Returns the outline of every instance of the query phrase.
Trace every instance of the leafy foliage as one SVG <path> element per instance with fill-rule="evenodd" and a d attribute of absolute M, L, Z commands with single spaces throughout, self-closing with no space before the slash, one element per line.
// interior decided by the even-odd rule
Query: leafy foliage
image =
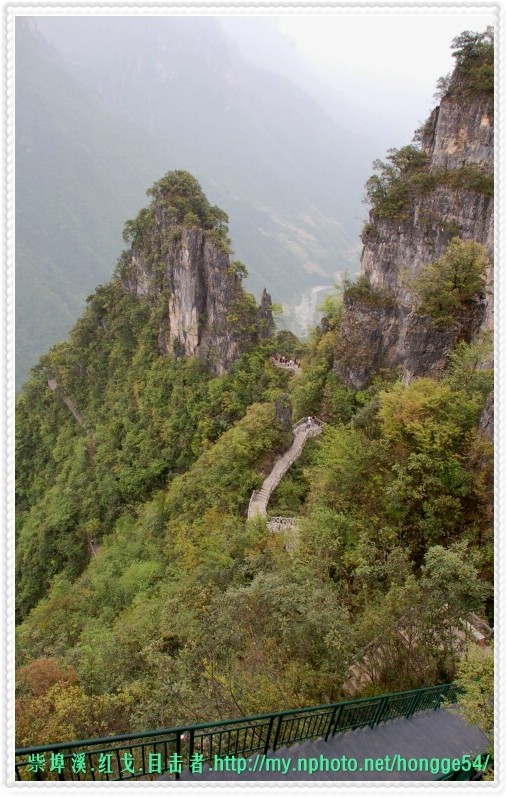
<path fill-rule="evenodd" d="M 369 279 L 366 275 L 361 275 L 354 281 L 346 281 L 345 286 L 345 301 L 350 302 L 355 301 L 375 306 L 390 306 L 393 301 L 393 297 L 385 290 L 380 291 L 372 288 Z"/>
<path fill-rule="evenodd" d="M 431 315 L 436 324 L 445 325 L 451 322 L 458 314 L 465 307 L 483 291 L 486 267 L 488 262 L 488 253 L 484 246 L 474 241 L 465 241 L 455 236 L 451 241 L 440 259 L 426 265 L 413 282 L 413 288 L 418 298 L 417 313 Z"/>
<path fill-rule="evenodd" d="M 127 221 L 124 228 L 123 237 L 126 242 L 131 242 L 134 247 L 146 246 L 147 238 L 159 219 L 157 212 L 163 211 L 163 221 L 174 229 L 181 226 L 190 227 L 198 227 L 214 232 L 217 242 L 222 244 L 224 248 L 229 248 L 230 242 L 228 235 L 228 215 L 216 206 L 211 206 L 199 183 L 188 171 L 176 170 L 168 173 L 148 190 L 147 194 L 153 198 L 149 207 L 141 210 L 136 219 Z"/>
<path fill-rule="evenodd" d="M 461 651 L 451 630 L 468 611 L 479 611 L 489 590 L 491 534 L 486 473 L 492 463 L 475 429 L 491 383 L 491 373 L 477 366 L 487 358 L 487 340 L 459 345 L 445 380 L 420 379 L 406 385 L 383 378 L 358 395 L 341 387 L 330 368 L 334 332 L 318 333 L 306 354 L 304 374 L 292 380 L 271 364 L 267 345 L 237 363 L 227 376 L 204 380 L 194 366 L 177 364 L 191 391 L 177 398 L 178 413 L 202 390 L 197 438 L 208 440 L 155 494 L 125 507 L 106 532 L 101 525 L 98 551 L 80 575 L 56 574 L 48 591 L 18 627 L 17 652 L 20 668 L 48 656 L 55 658 L 66 706 L 72 706 L 73 726 L 54 693 L 43 699 L 24 688 L 24 669 L 20 670 L 21 739 L 33 743 L 41 739 L 49 705 L 54 713 L 48 725 L 60 739 L 82 732 L 145 729 L 336 700 L 356 692 L 363 694 L 422 685 L 453 677 Z M 315 400 L 330 419 L 321 438 L 316 438 L 276 493 L 272 508 L 299 516 L 299 543 L 289 556 L 279 535 L 270 534 L 262 520 L 245 522 L 247 501 L 290 440 L 275 420 L 272 398 L 280 395 L 282 383 L 295 405 Z M 24 718 L 30 710 L 38 717 L 31 735 Z M 261 384 L 269 401 L 254 404 Z M 153 393 L 147 402 L 153 411 L 161 406 Z M 209 402 L 224 414 L 205 413 Z M 235 412 L 247 403 L 247 410 L 234 422 Z M 153 385 L 159 385 L 163 371 L 156 370 Z M 73 425 L 62 409 L 61 422 Z M 42 413 L 51 416 L 52 403 Z M 52 680 L 42 686 L 49 693 Z"/>
<path fill-rule="evenodd" d="M 118 693 L 114 695 L 88 695 L 79 683 L 76 672 L 73 668 L 62 668 L 54 658 L 40 658 L 19 669 L 17 675 L 18 688 L 20 693 L 16 700 L 16 737 L 18 746 L 59 741 L 63 736 L 68 739 L 87 738 L 118 733 L 126 721 L 133 699 L 125 693 Z"/>
<path fill-rule="evenodd" d="M 386 162 L 379 160 L 374 161 L 373 166 L 377 173 L 371 176 L 366 184 L 366 193 L 367 201 L 371 204 L 376 215 L 380 218 L 403 218 L 414 186 L 418 175 L 424 172 L 429 160 L 428 155 L 413 145 L 409 145 L 399 149 L 390 149 Z"/>
<path fill-rule="evenodd" d="M 493 175 L 476 164 L 468 164 L 455 169 L 428 169 L 430 159 L 426 153 L 412 144 L 399 149 L 390 149 L 386 162 L 377 159 L 373 164 L 377 173 L 370 177 L 366 184 L 366 198 L 372 207 L 372 220 L 364 230 L 364 243 L 368 242 L 374 234 L 374 219 L 385 218 L 403 221 L 409 218 L 414 199 L 434 191 L 438 186 L 445 185 L 454 190 L 466 190 L 492 197 L 494 190 Z"/>
<path fill-rule="evenodd" d="M 274 342 L 275 352 L 289 359 L 296 359 L 300 360 L 307 352 L 307 344 L 299 340 L 295 334 L 288 330 L 281 330 L 276 333 Z"/>
<path fill-rule="evenodd" d="M 378 239 L 379 234 L 377 226 L 372 222 L 365 222 L 360 235 L 360 237 L 362 242 L 365 246 L 368 243 L 372 243 Z"/>
<path fill-rule="evenodd" d="M 460 661 L 455 681 L 462 691 L 458 698 L 458 707 L 468 722 L 480 728 L 490 739 L 490 747 L 493 752 L 494 718 L 494 705 L 493 701 L 494 689 L 494 665 L 493 650 L 481 648 L 475 645 L 469 648 L 464 657 Z"/>
<path fill-rule="evenodd" d="M 452 43 L 452 55 L 455 59 L 455 71 L 439 78 L 437 82 L 437 90 L 434 96 L 439 101 L 454 97 L 464 97 L 471 98 L 477 95 L 487 94 L 493 96 L 494 86 L 494 28 L 490 26 L 482 33 L 465 31 L 455 38 Z"/>
<path fill-rule="evenodd" d="M 480 33 L 465 31 L 454 39 L 452 43 L 453 56 L 456 62 L 454 86 L 449 87 L 449 94 L 461 92 L 470 95 L 481 93 L 493 94 L 494 86 L 494 30 L 490 25 L 484 32 Z"/>
<path fill-rule="evenodd" d="M 61 572 L 74 578 L 88 562 L 89 536 L 104 537 L 125 508 L 145 499 L 191 465 L 200 454 L 239 419 L 254 400 L 270 397 L 286 383 L 286 375 L 267 361 L 272 344 L 267 342 L 239 359 L 224 377 L 213 378 L 197 360 L 165 358 L 157 349 L 158 326 L 157 309 L 125 293 L 118 281 L 98 289 L 71 335 L 71 342 L 59 345 L 43 358 L 19 399 L 17 409 L 18 606 L 22 616 L 44 593 L 52 577 Z M 61 398 L 69 395 L 85 422 L 85 426 L 78 425 Z M 55 380 L 59 388 L 54 394 L 48 387 L 48 379 Z"/>

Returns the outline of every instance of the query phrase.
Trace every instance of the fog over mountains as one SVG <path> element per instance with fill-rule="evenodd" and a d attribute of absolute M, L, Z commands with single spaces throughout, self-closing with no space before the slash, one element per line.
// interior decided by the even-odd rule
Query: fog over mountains
<path fill-rule="evenodd" d="M 228 22 L 217 17 L 35 17 L 17 20 L 16 60 L 17 234 L 17 384 L 21 384 L 29 368 L 52 343 L 64 337 L 81 311 L 86 296 L 99 283 L 109 279 L 122 248 L 122 226 L 145 202 L 145 190 L 170 169 L 185 169 L 194 174 L 211 200 L 228 212 L 235 257 L 245 262 L 249 271 L 248 287 L 257 295 L 264 286 L 285 308 L 285 324 L 302 333 L 325 286 L 331 286 L 342 271 L 356 272 L 360 253 L 359 231 L 367 212 L 362 203 L 364 185 L 373 159 L 382 155 L 348 100 L 317 80 L 287 38 L 254 25 L 233 40 Z"/>

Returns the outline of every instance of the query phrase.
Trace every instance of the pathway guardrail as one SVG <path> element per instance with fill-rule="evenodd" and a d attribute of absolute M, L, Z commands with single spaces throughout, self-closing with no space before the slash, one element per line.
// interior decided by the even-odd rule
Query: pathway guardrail
<path fill-rule="evenodd" d="M 434 686 L 306 708 L 275 712 L 237 719 L 154 730 L 146 732 L 43 745 L 16 749 L 15 780 L 113 781 L 124 780 L 155 780 L 167 772 L 178 780 L 182 771 L 190 768 L 197 759 L 202 764 L 214 761 L 214 756 L 247 756 L 259 752 L 274 751 L 282 746 L 319 738 L 327 739 L 341 732 L 367 726 L 374 727 L 382 722 L 399 717 L 409 718 L 417 711 L 439 708 L 443 699 L 454 703 L 458 689 L 452 682 Z"/>

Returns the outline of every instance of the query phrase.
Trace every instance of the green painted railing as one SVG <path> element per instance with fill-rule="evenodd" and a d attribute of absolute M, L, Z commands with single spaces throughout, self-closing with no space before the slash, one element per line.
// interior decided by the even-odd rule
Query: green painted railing
<path fill-rule="evenodd" d="M 248 756 L 257 752 L 266 753 L 294 743 L 320 738 L 326 739 L 338 733 L 367 726 L 373 727 L 382 722 L 399 717 L 409 718 L 417 711 L 438 708 L 443 700 L 455 702 L 457 690 L 453 683 L 429 687 L 307 708 L 296 709 L 231 720 L 114 736 L 16 749 L 16 780 L 80 780 L 108 781 L 141 779 L 156 780 L 164 773 L 178 780 L 182 771 L 214 761 L 215 756 Z"/>

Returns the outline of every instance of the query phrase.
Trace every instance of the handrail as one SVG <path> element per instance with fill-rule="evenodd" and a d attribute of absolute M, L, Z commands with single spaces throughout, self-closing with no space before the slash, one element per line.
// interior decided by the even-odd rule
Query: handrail
<path fill-rule="evenodd" d="M 304 416 L 298 420 L 292 427 L 292 430 L 294 430 L 300 426 L 307 423 L 308 416 Z M 325 422 L 315 416 L 311 416 L 313 422 L 315 422 L 318 426 L 323 427 L 325 424 Z"/>
<path fill-rule="evenodd" d="M 293 516 L 273 516 L 268 518 L 268 523 L 277 523 L 287 525 L 295 525 L 298 521 L 297 517 Z"/>
<path fill-rule="evenodd" d="M 251 508 L 251 507 L 254 502 L 260 491 L 258 490 L 253 490 L 248 506 L 248 517 L 250 516 Z"/>
<path fill-rule="evenodd" d="M 327 738 L 341 732 L 367 726 L 373 727 L 380 722 L 402 716 L 408 718 L 417 711 L 438 708 L 443 699 L 454 701 L 456 697 L 456 688 L 452 683 L 310 707 L 253 715 L 248 717 L 104 737 L 26 747 L 16 748 L 16 779 L 102 780 L 154 779 L 169 771 L 178 780 L 182 769 L 172 771 L 170 762 L 176 755 L 180 757 L 180 766 L 188 770 L 195 755 L 200 755 L 203 762 L 211 762 L 215 755 L 223 756 L 227 755 L 242 756 L 257 752 L 267 752 L 283 746 L 310 739 Z M 61 769 L 56 772 L 32 768 L 49 752 L 52 758 L 60 753 Z M 78 749 L 83 761 L 89 766 L 85 773 L 73 770 L 73 762 Z M 121 769 L 120 755 L 124 757 L 130 755 L 135 771 Z M 153 772 L 148 769 L 147 762 L 153 756 L 160 756 L 160 768 Z M 109 771 L 100 771 L 104 756 L 108 757 Z"/>

